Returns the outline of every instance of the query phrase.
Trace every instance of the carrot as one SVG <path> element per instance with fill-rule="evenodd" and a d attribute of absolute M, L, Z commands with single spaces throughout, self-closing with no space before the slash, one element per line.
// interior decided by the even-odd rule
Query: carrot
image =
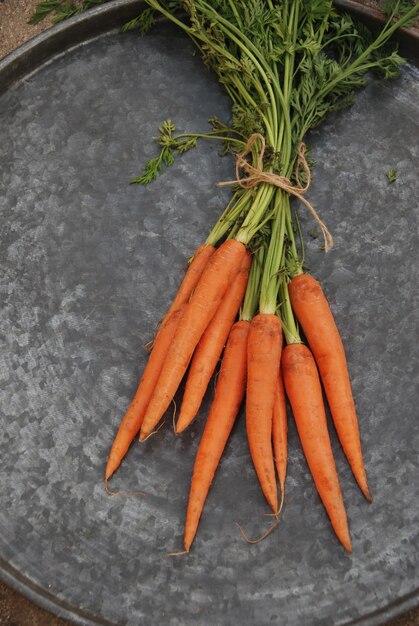
<path fill-rule="evenodd" d="M 105 480 L 108 480 L 119 466 L 130 445 L 140 428 L 147 407 L 154 390 L 165 359 L 180 319 L 187 305 L 183 304 L 164 321 L 156 338 L 146 366 L 134 397 L 122 421 L 111 449 L 108 459 L 105 472 Z"/>
<path fill-rule="evenodd" d="M 231 288 L 227 291 L 211 322 L 207 327 L 198 344 L 192 359 L 185 388 L 182 404 L 178 421 L 176 425 L 176 434 L 181 433 L 191 422 L 198 411 L 210 380 L 219 359 L 233 323 L 241 304 L 246 290 L 251 262 L 251 256 L 248 252 L 244 258 L 240 269 Z"/>
<path fill-rule="evenodd" d="M 215 248 L 211 245 L 201 244 L 196 250 L 175 297 L 164 318 L 165 320 L 176 310 L 189 301 L 190 297 L 198 282 L 209 260 L 215 251 Z"/>
<path fill-rule="evenodd" d="M 278 498 L 272 447 L 272 425 L 274 401 L 282 346 L 282 332 L 280 319 L 274 314 L 262 314 L 255 315 L 251 323 L 248 342 L 248 370 L 246 408 L 246 425 L 248 441 L 251 455 L 262 490 L 271 508 L 276 515 L 278 511 Z"/>
<path fill-rule="evenodd" d="M 315 361 L 311 352 L 304 344 L 290 344 L 284 349 L 282 357 L 282 369 L 286 391 L 293 412 L 304 453 L 315 483 L 317 490 L 329 516 L 333 527 L 337 536 L 348 552 L 352 551 L 345 509 L 334 460 L 328 431 L 320 381 Z"/>
<path fill-rule="evenodd" d="M 358 421 L 351 388 L 344 348 L 330 308 L 321 286 L 313 277 L 306 274 L 301 274 L 292 279 L 289 288 L 291 303 L 298 320 L 302 327 L 317 364 L 326 394 L 337 433 L 356 480 L 359 486 L 367 500 L 372 500 L 369 490 L 362 455 Z"/>
<path fill-rule="evenodd" d="M 195 461 L 188 503 L 184 535 L 184 550 L 188 552 L 194 539 L 207 495 L 220 459 L 232 429 L 244 395 L 246 384 L 246 370 L 247 342 L 250 325 L 249 321 L 239 321 L 233 325 L 226 346 L 216 387 L 215 395 L 200 443 Z"/>
<path fill-rule="evenodd" d="M 168 353 L 152 398 L 146 412 L 140 433 L 140 442 L 149 435 L 168 407 L 183 377 L 188 366 L 194 350 L 206 328 L 213 317 L 228 287 L 234 279 L 235 274 L 239 271 L 246 249 L 244 245 L 236 240 L 232 239 L 224 242 L 212 256 L 205 269 L 197 285 L 190 301 L 180 321 Z"/>
<path fill-rule="evenodd" d="M 280 509 L 284 501 L 286 473 L 287 467 L 287 419 L 285 395 L 281 370 L 278 377 L 273 410 L 272 439 L 276 465 L 281 491 L 281 498 Z"/>

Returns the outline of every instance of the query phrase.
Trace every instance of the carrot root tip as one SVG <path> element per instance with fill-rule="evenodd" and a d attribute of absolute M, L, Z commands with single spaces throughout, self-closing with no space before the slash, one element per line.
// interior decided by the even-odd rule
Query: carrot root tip
<path fill-rule="evenodd" d="M 184 427 L 179 428 L 178 424 L 176 424 L 175 429 L 175 434 L 178 435 L 179 435 L 186 430 L 187 426 L 182 426 Z"/>
<path fill-rule="evenodd" d="M 141 491 L 123 492 L 122 491 L 116 492 L 112 491 L 109 487 L 108 482 L 109 482 L 107 478 L 105 478 L 104 483 L 104 487 L 105 491 L 109 496 L 114 497 L 119 497 L 124 496 L 122 497 L 135 496 L 143 496 L 147 495 L 145 493 Z"/>
<path fill-rule="evenodd" d="M 190 549 L 176 552 L 171 552 L 166 554 L 166 557 L 170 557 L 181 556 L 187 554 L 189 554 L 189 550 Z"/>
<path fill-rule="evenodd" d="M 275 517 L 275 522 L 257 539 L 250 539 L 246 532 L 244 530 L 238 522 L 236 522 L 236 524 L 247 543 L 254 545 L 259 543 L 267 537 L 277 526 L 279 522 L 279 519 L 278 514 L 267 514 L 270 515 L 274 515 Z"/>
<path fill-rule="evenodd" d="M 139 440 L 140 443 L 144 443 L 147 439 L 154 435 L 158 433 L 159 431 L 163 426 L 165 422 L 166 421 L 163 421 L 158 428 L 157 428 L 149 433 L 148 435 L 144 436 L 140 433 Z"/>
<path fill-rule="evenodd" d="M 372 503 L 373 501 L 373 497 L 367 486 L 366 490 L 362 490 L 364 496 L 369 503 Z"/>
<path fill-rule="evenodd" d="M 176 419 L 177 407 L 176 403 L 174 399 L 172 399 L 172 402 L 174 406 L 172 418 L 172 423 L 173 429 L 175 434 L 178 434 L 176 429 L 176 425 L 175 420 Z"/>
<path fill-rule="evenodd" d="M 284 485 L 281 485 L 281 498 L 278 511 L 277 514 L 279 518 L 279 516 L 282 510 L 284 504 L 285 492 Z"/>

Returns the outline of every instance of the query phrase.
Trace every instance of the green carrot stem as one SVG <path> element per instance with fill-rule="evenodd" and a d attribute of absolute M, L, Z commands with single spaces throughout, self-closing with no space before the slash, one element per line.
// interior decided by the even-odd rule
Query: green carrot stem
<path fill-rule="evenodd" d="M 251 321 L 258 309 L 260 294 L 260 285 L 266 251 L 263 242 L 254 253 L 247 287 L 242 308 L 240 314 L 240 319 L 246 321 Z"/>
<path fill-rule="evenodd" d="M 293 313 L 289 296 L 287 282 L 284 278 L 281 283 L 279 291 L 280 299 L 280 316 L 285 337 L 287 344 L 296 343 L 302 343 L 299 333 L 297 324 Z"/>
<path fill-rule="evenodd" d="M 265 260 L 261 283 L 260 308 L 261 313 L 271 314 L 276 312 L 279 281 L 279 274 L 283 253 L 285 230 L 285 221 L 286 213 L 282 206 L 287 195 L 281 190 L 277 190 L 275 208 L 275 213 L 269 245 Z"/>
<path fill-rule="evenodd" d="M 258 231 L 266 211 L 274 195 L 276 190 L 272 185 L 261 183 L 258 187 L 253 201 L 236 238 L 247 246 Z"/>
<path fill-rule="evenodd" d="M 254 194 L 250 191 L 236 191 L 221 216 L 216 223 L 207 238 L 206 243 L 212 245 L 216 245 L 226 234 L 237 221 L 243 212 L 247 213 L 248 208 L 251 204 L 252 200 Z"/>

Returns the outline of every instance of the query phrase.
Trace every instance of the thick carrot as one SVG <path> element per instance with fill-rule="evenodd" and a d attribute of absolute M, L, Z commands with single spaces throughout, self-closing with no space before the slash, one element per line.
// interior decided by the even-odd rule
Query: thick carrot
<path fill-rule="evenodd" d="M 140 428 L 150 399 L 153 393 L 165 359 L 180 319 L 188 304 L 183 304 L 169 316 L 161 326 L 134 397 L 122 421 L 108 457 L 105 473 L 105 480 L 108 480 L 119 466 L 130 445 Z"/>
<path fill-rule="evenodd" d="M 275 461 L 277 471 L 281 490 L 281 507 L 284 501 L 286 472 L 287 468 L 287 419 L 285 395 L 282 376 L 282 372 L 280 370 L 278 378 L 273 411 L 272 438 Z"/>
<path fill-rule="evenodd" d="M 240 267 L 246 252 L 245 246 L 236 240 L 232 239 L 223 243 L 212 256 L 205 269 L 195 289 L 191 299 L 181 319 L 175 334 L 153 395 L 148 406 L 140 432 L 140 441 L 144 440 L 152 431 L 168 407 L 184 375 L 196 346 L 209 323 L 213 317 L 228 287 L 232 282 Z"/>
<path fill-rule="evenodd" d="M 248 321 L 239 321 L 232 327 L 224 353 L 221 367 L 217 382 L 215 395 L 200 443 L 195 461 L 188 504 L 184 535 L 184 547 L 188 552 L 194 539 L 207 495 L 220 459 L 232 429 L 244 395 L 246 386 L 247 352 L 247 342 L 250 325 Z"/>
<path fill-rule="evenodd" d="M 209 260 L 215 251 L 215 248 L 211 245 L 201 244 L 196 250 L 175 297 L 164 318 L 165 320 L 177 309 L 184 304 L 189 301 L 190 297 L 198 282 Z"/>
<path fill-rule="evenodd" d="M 282 332 L 280 319 L 275 314 L 259 314 L 254 317 L 251 323 L 248 341 L 248 373 L 246 399 L 246 423 L 247 435 L 251 456 L 264 494 L 275 515 L 278 511 L 278 499 L 272 445 L 272 430 L 273 410 L 282 345 Z"/>
<path fill-rule="evenodd" d="M 210 380 L 223 349 L 235 318 L 242 302 L 246 289 L 251 262 L 251 256 L 248 252 L 244 258 L 240 269 L 231 287 L 225 294 L 222 301 L 213 318 L 207 327 L 199 342 L 192 358 L 184 393 L 179 418 L 176 425 L 176 434 L 181 433 L 191 422 L 198 411 Z"/>
<path fill-rule="evenodd" d="M 358 421 L 351 388 L 344 348 L 330 308 L 321 286 L 311 275 L 302 274 L 295 277 L 289 285 L 289 292 L 292 305 L 298 320 L 302 327 L 317 364 L 330 408 L 334 423 L 341 443 L 357 482 L 367 500 L 371 501 L 362 454 Z"/>
<path fill-rule="evenodd" d="M 317 490 L 329 516 L 336 534 L 347 551 L 352 551 L 345 509 L 332 451 L 327 425 L 321 386 L 317 368 L 312 353 L 304 344 L 289 344 L 284 350 L 282 356 L 282 369 L 286 392 L 291 406 L 306 459 L 314 479 Z"/>

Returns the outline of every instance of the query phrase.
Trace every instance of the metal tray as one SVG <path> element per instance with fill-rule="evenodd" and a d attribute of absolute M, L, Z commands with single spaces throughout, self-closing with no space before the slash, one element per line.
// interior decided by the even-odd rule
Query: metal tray
<path fill-rule="evenodd" d="M 185 37 L 165 23 L 145 38 L 117 33 L 117 26 L 137 13 L 141 3 L 117 1 L 46 32 L 0 63 L 1 306 L 0 397 L 0 576 L 37 603 L 79 624 L 260 625 L 376 625 L 418 604 L 418 474 L 419 425 L 417 415 L 419 368 L 418 350 L 419 254 L 417 152 L 419 100 L 419 72 L 407 66 L 398 80 L 386 83 L 372 79 L 352 108 L 330 118 L 311 138 L 316 163 L 310 198 L 335 236 L 336 248 L 325 257 L 318 239 L 309 239 L 313 223 L 301 210 L 308 265 L 325 286 L 345 342 L 361 426 L 366 464 L 375 499 L 369 506 L 357 490 L 331 426 L 334 450 L 348 512 L 354 550 L 352 557 L 344 553 L 334 536 L 307 469 L 292 420 L 290 426 L 287 495 L 279 529 L 260 545 L 248 546 L 237 532 L 235 520 L 256 534 L 266 526 L 266 508 L 249 458 L 242 415 L 233 433 L 212 488 L 191 555 L 168 560 L 167 551 L 180 549 L 187 494 L 194 457 L 212 389 L 196 422 L 184 436 L 175 439 L 168 417 L 166 426 L 143 446 L 133 445 L 112 486 L 116 489 L 143 489 L 146 497 L 110 498 L 104 493 L 102 479 L 106 456 L 116 428 L 134 390 L 146 357 L 142 348 L 174 294 L 188 256 L 203 239 L 230 194 L 214 185 L 234 173 L 231 161 L 218 158 L 218 147 L 207 143 L 184 156 L 154 184 L 146 188 L 126 184 L 155 150 L 151 139 L 163 118 L 172 117 L 181 129 L 203 129 L 212 114 L 228 120 L 230 104 Z M 385 172 L 395 166 L 398 180 L 390 186 Z"/>

